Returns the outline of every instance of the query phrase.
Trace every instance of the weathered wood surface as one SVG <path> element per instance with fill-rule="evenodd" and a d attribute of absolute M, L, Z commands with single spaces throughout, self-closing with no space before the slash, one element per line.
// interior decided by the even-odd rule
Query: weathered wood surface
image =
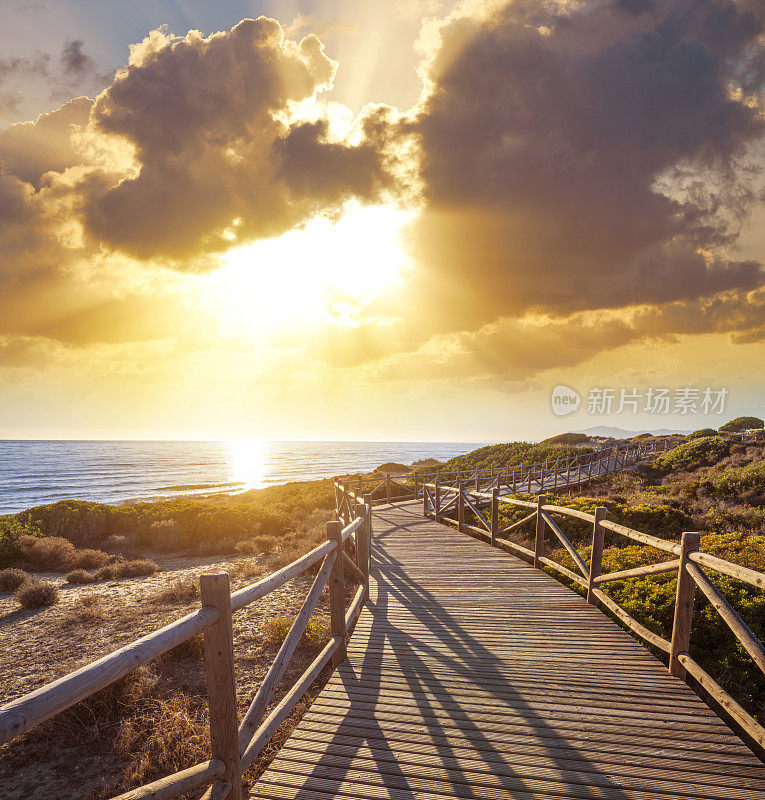
<path fill-rule="evenodd" d="M 256 797 L 325 800 L 330 797 L 435 800 L 439 798 L 574 798 L 606 800 L 756 800 L 765 796 L 765 767 L 682 680 L 675 678 L 641 645 L 586 601 L 531 565 L 464 534 L 421 517 L 421 502 L 376 508 L 370 600 L 349 643 L 348 655 L 257 785 Z"/>

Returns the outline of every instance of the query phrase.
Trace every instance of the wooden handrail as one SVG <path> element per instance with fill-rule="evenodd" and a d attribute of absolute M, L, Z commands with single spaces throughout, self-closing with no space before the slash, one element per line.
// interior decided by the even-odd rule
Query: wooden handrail
<path fill-rule="evenodd" d="M 167 800 L 209 786 L 201 800 L 237 800 L 241 795 L 241 774 L 246 770 L 329 661 L 336 665 L 345 651 L 345 642 L 368 596 L 370 547 L 372 532 L 369 495 L 364 496 L 364 504 L 349 503 L 349 496 L 336 486 L 336 515 L 354 517 L 346 524 L 328 523 L 331 536 L 322 544 L 276 572 L 236 592 L 230 593 L 228 574 L 204 574 L 200 578 L 204 605 L 198 610 L 119 649 L 90 664 L 5 705 L 0 708 L 0 743 L 10 740 L 118 680 L 131 671 L 204 631 L 210 714 L 211 746 L 214 753 L 212 759 L 120 795 L 117 800 Z M 255 602 L 312 567 L 324 560 L 300 611 L 239 727 L 236 710 L 231 625 L 231 614 Z M 322 590 L 334 575 L 335 583 L 331 595 L 333 637 L 267 718 L 257 727 L 317 604 Z M 346 613 L 343 575 L 344 545 L 354 536 L 356 559 L 351 573 L 361 584 Z"/>
<path fill-rule="evenodd" d="M 476 514 L 479 520 L 490 532 L 490 538 L 482 528 L 442 515 L 441 520 L 540 566 L 548 567 L 587 590 L 588 600 L 605 608 L 643 640 L 669 655 L 669 670 L 673 674 L 684 678 L 686 671 L 726 709 L 746 733 L 761 746 L 765 747 L 765 728 L 743 709 L 688 655 L 693 607 L 693 587 L 698 586 L 752 658 L 756 666 L 765 674 L 765 648 L 701 567 L 732 577 L 757 588 L 765 588 L 765 575 L 698 550 L 699 534 L 685 533 L 681 543 L 671 542 L 605 519 L 605 508 L 598 508 L 595 515 L 562 506 L 547 504 L 544 496 L 540 494 L 536 503 L 484 492 L 442 487 L 447 491 L 459 493 L 462 503 L 475 510 L 492 504 L 492 524 L 488 525 L 485 516 Z M 674 614 L 672 642 L 645 627 L 599 588 L 602 583 L 678 571 L 678 586 Z M 605 530 L 639 543 L 679 557 L 668 561 L 600 575 L 603 534 Z M 593 557 L 589 568 L 571 542 L 552 518 L 551 513 L 593 523 Z M 547 527 L 551 529 L 582 573 L 583 577 L 545 555 L 544 532 Z M 493 504 L 502 504 L 535 509 L 531 513 L 500 531 L 495 521 L 496 511 Z M 497 537 L 533 520 L 537 524 L 534 550 Z M 423 513 L 428 517 L 428 502 L 423 500 Z"/>

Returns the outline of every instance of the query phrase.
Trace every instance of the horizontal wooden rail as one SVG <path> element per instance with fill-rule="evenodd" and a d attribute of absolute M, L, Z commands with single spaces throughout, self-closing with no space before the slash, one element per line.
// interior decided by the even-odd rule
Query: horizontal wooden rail
<path fill-rule="evenodd" d="M 213 759 L 178 772 L 141 787 L 120 795 L 113 800 L 173 800 L 181 795 L 186 794 L 208 785 L 225 774 L 226 767 L 224 762 L 219 759 Z"/>
<path fill-rule="evenodd" d="M 231 594 L 226 573 L 200 576 L 204 604 L 200 609 L 0 708 L 0 744 L 21 734 L 115 682 L 133 670 L 201 633 L 205 632 L 205 658 L 207 669 L 212 759 L 120 795 L 116 800 L 168 800 L 209 787 L 200 800 L 220 800 L 241 797 L 241 776 L 290 713 L 325 666 L 336 661 L 368 595 L 369 557 L 372 531 L 369 496 L 360 504 L 337 492 L 337 515 L 348 518 L 344 528 L 340 523 L 328 523 L 328 540 L 274 573 Z M 322 562 L 301 608 L 239 727 L 236 709 L 231 624 L 231 614 L 246 607 Z M 332 638 L 270 714 L 260 722 L 331 576 L 335 582 L 331 588 Z M 344 603 L 343 563 L 349 563 L 348 572 L 361 583 L 346 614 Z M 351 563 L 343 548 L 353 538 L 357 561 Z"/>
<path fill-rule="evenodd" d="M 698 550 L 699 534 L 683 534 L 683 545 L 644 533 L 606 519 L 606 508 L 599 508 L 592 514 L 558 505 L 548 504 L 541 493 L 536 503 L 469 488 L 463 483 L 448 487 L 437 482 L 423 485 L 423 513 L 438 520 L 542 567 L 546 567 L 587 590 L 588 601 L 601 606 L 645 642 L 670 656 L 670 672 L 683 677 L 685 670 L 725 708 L 748 735 L 765 747 L 765 729 L 726 693 L 688 654 L 693 608 L 692 595 L 688 594 L 689 581 L 696 584 L 715 608 L 760 669 L 765 673 L 765 648 L 701 567 L 729 576 L 760 589 L 765 588 L 765 575 Z M 675 572 L 688 578 L 679 581 L 671 642 L 640 623 L 598 587 L 606 583 Z M 678 557 L 664 562 L 649 564 L 601 575 L 601 560 L 605 530 L 634 542 Z M 592 555 L 590 567 L 553 518 L 554 514 L 593 524 Z M 551 530 L 580 571 L 580 575 L 546 555 L 544 531 Z M 535 520 L 536 532 L 534 550 L 499 537 Z M 497 520 L 497 508 L 499 503 L 532 510 L 530 514 L 501 529 Z M 470 524 L 459 511 L 466 508 L 472 511 L 480 526 Z M 491 523 L 479 510 L 492 506 Z M 438 501 L 440 494 L 447 494 L 451 499 L 445 504 Z M 527 479 L 535 473 L 531 468 L 526 473 Z"/>
<path fill-rule="evenodd" d="M 204 607 L 183 618 L 128 644 L 104 657 L 1 707 L 0 712 L 0 744 L 18 736 L 118 680 L 133 670 L 160 656 L 199 633 L 218 620 L 219 615 L 216 609 Z"/>
<path fill-rule="evenodd" d="M 637 577 L 660 574 L 677 570 L 681 561 L 677 559 L 671 561 L 658 563 L 606 574 L 594 578 L 593 583 L 599 585 L 603 583 L 621 580 L 626 580 Z"/>

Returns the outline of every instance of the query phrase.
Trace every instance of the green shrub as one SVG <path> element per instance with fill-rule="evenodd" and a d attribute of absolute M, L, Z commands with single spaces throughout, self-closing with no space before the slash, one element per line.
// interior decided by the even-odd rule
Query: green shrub
<path fill-rule="evenodd" d="M 410 472 L 410 467 L 406 465 L 396 462 L 386 462 L 375 469 L 374 471 L 380 473 L 406 473 Z"/>
<path fill-rule="evenodd" d="M 694 439 L 707 437 L 716 435 L 718 433 L 713 429 L 709 428 L 706 428 L 695 431 L 688 436 L 689 439 Z"/>
<path fill-rule="evenodd" d="M 56 604 L 59 598 L 59 590 L 56 584 L 35 579 L 31 579 L 21 584 L 17 589 L 15 595 L 22 608 L 28 609 L 32 609 L 50 606 Z"/>
<path fill-rule="evenodd" d="M 0 567 L 6 567 L 21 559 L 23 555 L 18 543 L 22 537 L 31 536 L 41 536 L 40 531 L 35 527 L 21 521 L 15 516 L 1 516 L 0 521 Z"/>
<path fill-rule="evenodd" d="M 14 568 L 0 569 L 0 592 L 7 593 L 14 592 L 17 588 L 31 577 L 28 573 L 23 570 Z"/>
<path fill-rule="evenodd" d="M 505 467 L 569 457 L 592 452 L 593 448 L 585 447 L 579 447 L 568 444 L 552 444 L 544 442 L 537 444 L 526 442 L 512 442 L 503 444 L 489 445 L 478 449 L 470 453 L 452 458 L 443 465 L 442 471 L 483 469 L 493 467 Z"/>
<path fill-rule="evenodd" d="M 654 438 L 653 434 L 646 432 L 645 433 L 637 434 L 636 436 L 632 437 L 631 438 L 632 441 L 639 440 L 641 440 L 649 438 Z"/>
<path fill-rule="evenodd" d="M 279 647 L 287 636 L 294 621 L 294 617 L 282 615 L 271 619 L 266 624 L 264 630 L 266 642 L 274 648 Z M 321 646 L 326 640 L 328 633 L 327 627 L 319 620 L 310 619 L 300 642 L 314 648 Z"/>
<path fill-rule="evenodd" d="M 589 435 L 582 433 L 569 432 L 556 435 L 548 438 L 540 442 L 539 445 L 552 444 L 566 444 L 573 445 L 585 443 L 589 441 Z"/>
<path fill-rule="evenodd" d="M 728 455 L 730 447 L 729 443 L 719 436 L 710 436 L 687 441 L 675 447 L 653 461 L 653 466 L 661 473 L 666 474 L 675 469 L 691 469 L 701 466 L 711 464 Z"/>
<path fill-rule="evenodd" d="M 765 461 L 756 461 L 744 467 L 729 467 L 710 476 L 707 481 L 716 492 L 731 496 L 738 496 L 746 492 L 754 491 L 760 493 L 765 492 Z"/>
<path fill-rule="evenodd" d="M 729 421 L 718 429 L 723 432 L 739 432 L 752 429 L 762 429 L 764 425 L 763 419 L 753 416 L 741 416 Z"/>

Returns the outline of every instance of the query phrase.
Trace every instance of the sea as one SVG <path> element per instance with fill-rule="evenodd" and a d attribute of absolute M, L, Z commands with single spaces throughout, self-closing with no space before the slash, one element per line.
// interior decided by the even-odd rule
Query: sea
<path fill-rule="evenodd" d="M 71 499 L 117 504 L 121 502 L 204 494 L 240 492 L 287 482 L 313 479 L 360 471 L 369 471 L 386 462 L 410 463 L 430 457 L 441 460 L 469 452 L 486 443 L 445 442 L 277 441 L 255 440 L 205 441 L 73 441 L 0 440 L 0 514 L 14 513 L 33 506 Z"/>

